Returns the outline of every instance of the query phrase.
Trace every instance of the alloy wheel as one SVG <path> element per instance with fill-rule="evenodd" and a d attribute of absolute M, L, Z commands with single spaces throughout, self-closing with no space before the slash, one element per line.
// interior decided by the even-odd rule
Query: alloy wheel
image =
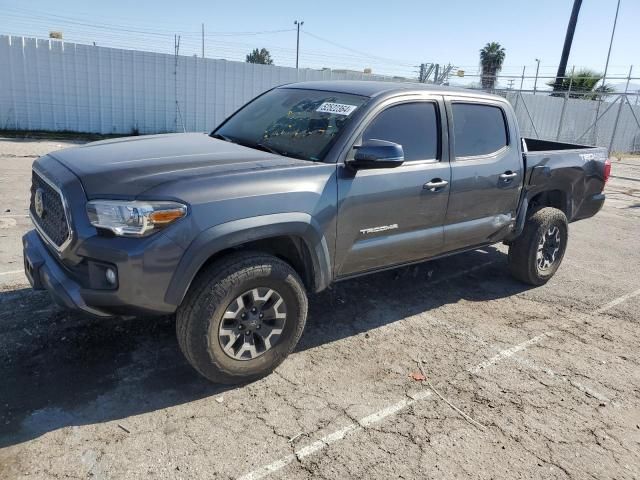
<path fill-rule="evenodd" d="M 265 287 L 258 287 L 243 293 L 230 303 L 225 312 L 219 328 L 218 336 L 221 347 L 228 356 L 236 360 L 251 360 L 261 356 L 277 344 L 283 332 L 287 315 L 286 305 L 281 295 L 275 290 Z"/>
<path fill-rule="evenodd" d="M 558 259 L 561 246 L 561 242 L 560 229 L 556 226 L 551 226 L 541 237 L 538 246 L 536 257 L 536 264 L 539 270 L 543 272 L 550 269 Z"/>

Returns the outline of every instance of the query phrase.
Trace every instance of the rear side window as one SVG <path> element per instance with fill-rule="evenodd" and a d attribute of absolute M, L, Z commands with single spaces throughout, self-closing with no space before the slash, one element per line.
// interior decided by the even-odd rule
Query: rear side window
<path fill-rule="evenodd" d="M 507 145 L 507 131 L 504 116 L 501 109 L 494 106 L 476 104 L 452 103 L 454 130 L 455 156 L 460 157 L 486 155 L 496 152 Z"/>
<path fill-rule="evenodd" d="M 387 108 L 376 117 L 366 129 L 362 136 L 363 141 L 374 139 L 389 141 L 403 146 L 405 161 L 417 160 L 434 159 L 438 158 L 438 149 L 439 133 L 436 107 L 434 103 L 428 102 L 419 102 L 401 104 Z"/>

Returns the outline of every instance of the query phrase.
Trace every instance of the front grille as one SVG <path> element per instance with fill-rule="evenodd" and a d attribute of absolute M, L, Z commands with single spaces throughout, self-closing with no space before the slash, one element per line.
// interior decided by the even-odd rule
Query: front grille
<path fill-rule="evenodd" d="M 32 180 L 30 204 L 30 212 L 34 222 L 47 241 L 49 241 L 60 250 L 70 237 L 70 232 L 68 223 L 61 194 L 37 173 L 32 170 Z"/>

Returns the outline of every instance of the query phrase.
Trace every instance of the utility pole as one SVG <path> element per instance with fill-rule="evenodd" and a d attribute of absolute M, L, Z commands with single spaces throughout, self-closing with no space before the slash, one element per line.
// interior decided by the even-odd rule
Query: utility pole
<path fill-rule="evenodd" d="M 204 50 L 205 52 L 204 41 L 204 23 L 202 23 L 202 57 L 203 59 L 205 55 Z"/>
<path fill-rule="evenodd" d="M 297 34 L 296 55 L 296 69 L 300 68 L 299 67 L 299 44 L 300 32 L 300 28 L 304 23 L 304 21 L 301 21 L 295 20 L 293 24 L 297 26 Z"/>
<path fill-rule="evenodd" d="M 179 106 L 178 95 L 178 63 L 181 35 L 174 35 L 174 87 L 175 109 L 175 131 L 178 132 L 178 122 L 180 118 L 182 125 L 183 129 L 186 133 L 186 128 L 182 119 Z"/>
<path fill-rule="evenodd" d="M 581 8 L 582 0 L 574 0 L 573 6 L 566 34 L 563 48 L 560 63 L 557 72 L 553 90 L 556 91 L 561 90 L 563 82 L 566 72 L 566 68 L 569 56 L 574 35 L 580 9 Z"/>
<path fill-rule="evenodd" d="M 538 76 L 540 64 L 540 59 L 536 58 L 535 61 L 537 62 L 537 66 L 536 71 L 534 83 L 533 94 L 535 95 L 537 90 L 537 86 Z"/>
<path fill-rule="evenodd" d="M 177 133 L 178 124 L 179 108 L 178 99 L 177 74 L 178 66 L 179 44 L 180 40 L 178 35 L 174 35 L 174 89 L 175 111 L 175 130 Z"/>

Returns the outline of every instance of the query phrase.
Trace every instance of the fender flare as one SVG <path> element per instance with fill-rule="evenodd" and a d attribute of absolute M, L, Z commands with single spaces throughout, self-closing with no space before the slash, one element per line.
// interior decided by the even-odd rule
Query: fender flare
<path fill-rule="evenodd" d="M 546 165 L 540 165 L 533 168 L 526 194 L 529 203 L 536 196 L 542 193 L 553 191 L 561 191 L 564 197 L 564 201 L 563 210 L 569 220 L 573 216 L 576 209 L 574 204 L 574 200 L 580 193 L 581 187 L 575 183 L 576 179 L 575 175 L 569 175 L 572 170 L 568 168 L 552 169 Z"/>
<path fill-rule="evenodd" d="M 516 214 L 516 222 L 513 229 L 503 240 L 505 242 L 511 242 L 521 234 L 524 229 L 526 220 L 529 214 L 529 207 L 530 203 L 536 196 L 547 192 L 558 191 L 562 193 L 564 198 L 563 212 L 567 213 L 567 217 L 570 221 L 574 207 L 572 201 L 573 196 L 571 188 L 566 185 L 556 183 L 544 188 L 538 188 L 527 191 L 523 194 L 522 199 Z"/>
<path fill-rule="evenodd" d="M 200 233 L 185 251 L 175 271 L 165 295 L 165 302 L 178 306 L 182 301 L 196 275 L 207 261 L 218 252 L 253 241 L 279 236 L 292 236 L 301 238 L 308 250 L 313 267 L 313 279 L 314 291 L 318 292 L 327 287 L 332 279 L 331 260 L 326 240 L 319 225 L 309 214 L 298 212 L 291 212 L 239 219 L 214 226 Z"/>

